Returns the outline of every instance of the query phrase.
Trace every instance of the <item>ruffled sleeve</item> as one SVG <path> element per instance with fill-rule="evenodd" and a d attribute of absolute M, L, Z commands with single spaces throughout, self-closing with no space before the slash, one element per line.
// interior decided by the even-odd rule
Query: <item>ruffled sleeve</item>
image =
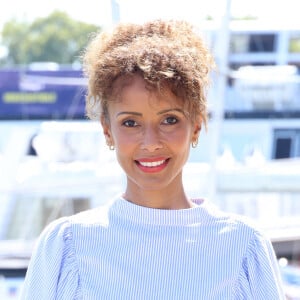
<path fill-rule="evenodd" d="M 285 298 L 282 286 L 281 278 L 275 254 L 271 242 L 260 233 L 255 231 L 254 237 L 250 242 L 248 246 L 247 251 L 242 263 L 242 268 L 239 279 L 238 297 L 236 299 L 276 300 L 284 300 Z"/>
<path fill-rule="evenodd" d="M 45 229 L 41 235 L 33 252 L 24 283 L 21 294 L 21 300 L 35 300 L 45 299 L 49 300 L 56 299 L 81 299 L 80 294 L 80 284 L 78 268 L 76 260 L 75 252 L 72 240 L 72 233 L 70 225 L 67 218 L 63 218 L 53 222 Z"/>

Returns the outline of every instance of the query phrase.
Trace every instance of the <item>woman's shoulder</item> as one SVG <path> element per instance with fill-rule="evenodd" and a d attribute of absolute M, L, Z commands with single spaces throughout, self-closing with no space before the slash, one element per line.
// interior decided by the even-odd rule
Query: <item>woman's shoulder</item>
<path fill-rule="evenodd" d="M 207 201 L 206 206 L 207 219 L 213 224 L 220 228 L 223 232 L 235 232 L 239 233 L 243 232 L 245 235 L 254 236 L 263 236 L 264 232 L 262 227 L 257 220 L 253 219 L 248 216 L 234 213 L 229 211 L 222 210 L 215 205 Z"/>
<path fill-rule="evenodd" d="M 56 240 L 60 240 L 65 242 L 72 239 L 73 232 L 74 226 L 78 228 L 78 226 L 83 228 L 92 226 L 93 225 L 97 225 L 101 226 L 106 224 L 108 217 L 108 206 L 107 205 L 95 208 L 84 211 L 78 213 L 73 215 L 67 216 L 62 217 L 52 221 L 46 226 L 40 235 L 39 240 L 49 241 L 48 242 L 54 239 Z"/>
<path fill-rule="evenodd" d="M 109 214 L 109 210 L 111 206 L 111 203 L 107 203 L 98 207 L 89 209 L 78 213 L 73 215 L 68 218 L 68 222 L 70 222 L 71 226 L 74 225 L 91 226 L 105 226 L 108 222 Z"/>

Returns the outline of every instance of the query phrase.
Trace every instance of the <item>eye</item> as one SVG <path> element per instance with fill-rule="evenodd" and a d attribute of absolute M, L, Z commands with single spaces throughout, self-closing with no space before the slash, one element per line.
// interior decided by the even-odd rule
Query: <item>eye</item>
<path fill-rule="evenodd" d="M 130 120 L 126 120 L 121 124 L 124 125 L 126 127 L 134 127 L 138 126 L 137 122 L 133 120 L 129 119 Z"/>
<path fill-rule="evenodd" d="M 172 125 L 178 123 L 178 119 L 177 118 L 173 116 L 168 116 L 170 117 L 165 118 L 163 122 L 163 124 L 170 125 Z"/>

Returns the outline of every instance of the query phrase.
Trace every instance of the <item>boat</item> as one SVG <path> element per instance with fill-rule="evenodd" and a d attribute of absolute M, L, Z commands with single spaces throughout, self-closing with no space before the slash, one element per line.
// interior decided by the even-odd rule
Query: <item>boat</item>
<path fill-rule="evenodd" d="M 197 149 L 191 149 L 191 155 L 184 171 L 184 179 L 189 195 L 193 197 L 203 196 L 211 199 L 225 211 L 245 215 L 255 220 L 269 235 L 279 259 L 287 259 L 289 267 L 299 264 L 300 244 L 300 105 L 299 89 L 300 46 L 300 26 L 262 24 L 252 21 L 236 21 L 230 25 L 231 48 L 228 54 L 228 69 L 215 72 L 209 96 L 209 107 L 210 117 L 207 130 L 202 129 Z M 7 242 L 31 245 L 43 228 L 54 219 L 106 203 L 120 191 L 120 186 L 125 185 L 124 175 L 114 159 L 114 153 L 108 150 L 101 132 L 100 123 L 86 120 L 84 106 L 86 83 L 81 71 L 61 66 L 51 69 L 40 69 L 27 67 L 0 71 L 0 252 L 7 252 Z M 211 23 L 205 33 L 213 49 L 215 41 L 215 32 Z M 220 85 L 214 85 L 215 79 L 221 76 L 225 83 L 224 92 L 220 98 Z M 284 278 L 289 278 L 290 269 L 282 267 Z"/>

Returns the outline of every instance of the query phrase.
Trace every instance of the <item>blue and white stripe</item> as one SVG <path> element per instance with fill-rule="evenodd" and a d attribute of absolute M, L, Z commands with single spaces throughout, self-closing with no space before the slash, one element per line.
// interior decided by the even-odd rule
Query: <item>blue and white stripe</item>
<path fill-rule="evenodd" d="M 55 221 L 45 229 L 40 238 L 30 263 L 21 299 L 31 300 L 52 299 L 84 299 L 88 300 L 109 299 L 159 299 L 163 300 L 174 299 L 231 299 L 277 300 L 284 299 L 275 255 L 269 240 L 249 222 L 240 217 L 224 214 L 206 201 L 193 208 L 180 210 L 162 210 L 138 206 L 119 197 L 109 205 Z"/>

